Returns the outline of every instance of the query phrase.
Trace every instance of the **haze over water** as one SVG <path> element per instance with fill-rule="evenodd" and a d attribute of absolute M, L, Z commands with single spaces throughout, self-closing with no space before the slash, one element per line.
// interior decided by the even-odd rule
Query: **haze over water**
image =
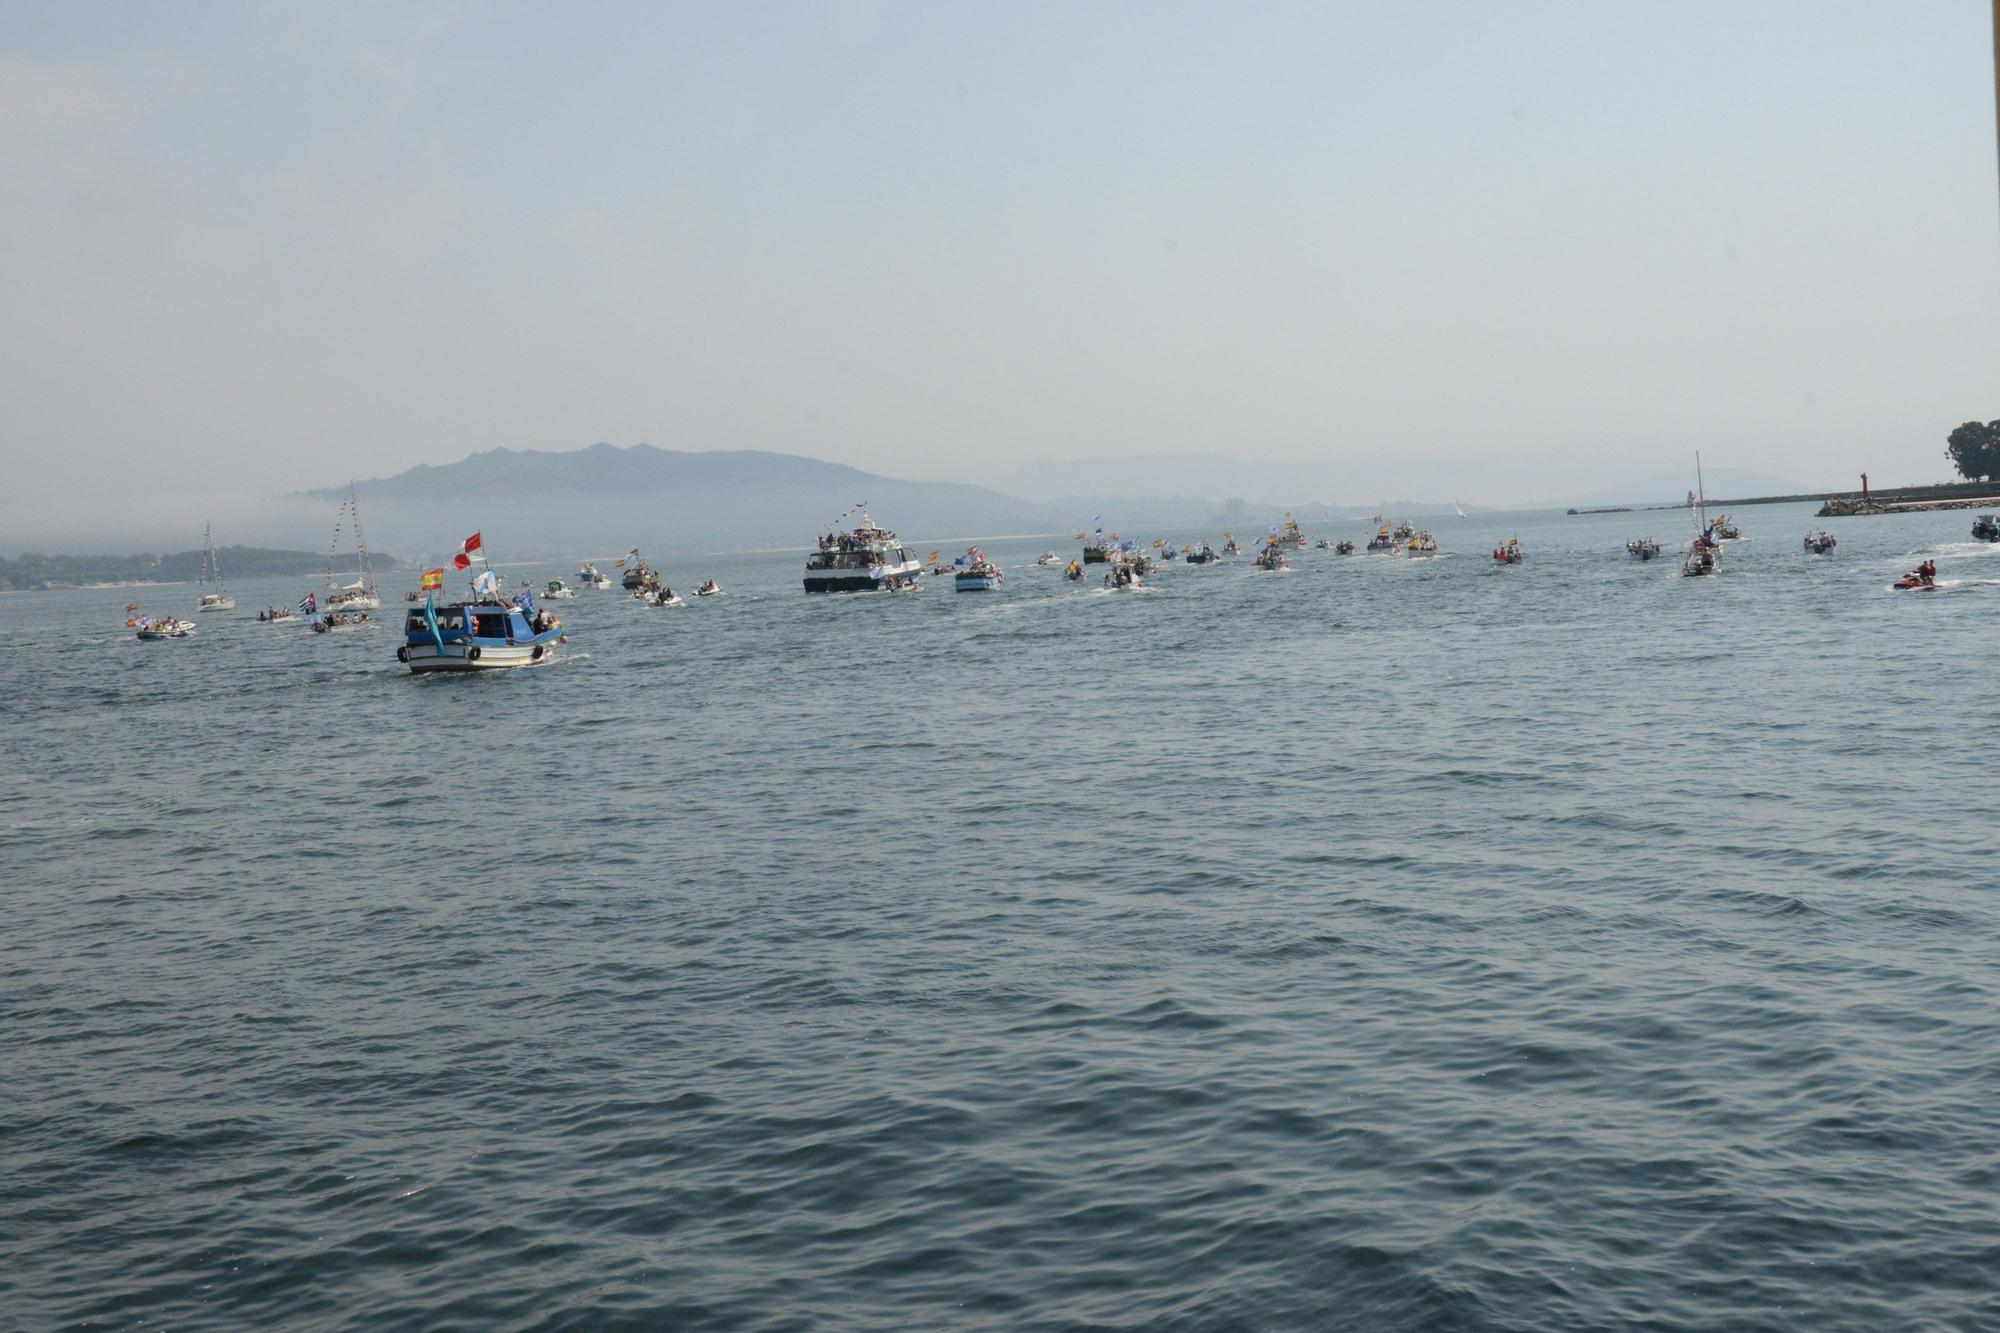
<path fill-rule="evenodd" d="M 83 591 L 1 597 L 0 874 L 9 911 L 0 971 L 0 1309 L 23 1326 L 1041 1327 L 1980 1328 L 1999 1324 L 2000 1042 L 1988 771 L 2000 728 L 1987 706 L 2000 549 L 1969 544 L 1961 512 L 1848 521 L 1830 558 L 1801 553 L 1806 508 L 1745 509 L 1721 579 L 1673 578 L 1679 513 L 1435 520 L 1447 557 L 1429 562 L 1302 551 L 1295 574 L 1171 567 L 1142 595 L 1073 588 L 1029 560 L 1057 540 L 992 543 L 1008 582 L 997 594 L 806 598 L 797 554 L 726 557 L 667 570 L 682 591 L 713 574 L 729 595 L 669 612 L 590 592 L 561 607 L 575 641 L 556 665 L 483 680 L 410 679 L 387 631 L 328 638 L 252 619 L 309 585 L 243 583 L 237 617 L 202 616 L 195 640 L 140 646 L 121 630 L 123 601 L 186 610 L 192 588 Z M 1886 585 L 1928 551 L 1949 590 L 1912 597 Z M 1669 546 L 1660 563 L 1626 563 L 1623 541 L 1649 531 Z M 1485 552 L 1515 532 L 1529 563 L 1497 570 Z"/>

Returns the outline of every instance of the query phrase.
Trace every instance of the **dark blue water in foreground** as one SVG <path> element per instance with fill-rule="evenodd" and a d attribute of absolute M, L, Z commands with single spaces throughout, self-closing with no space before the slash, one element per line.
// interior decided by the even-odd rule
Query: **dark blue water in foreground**
<path fill-rule="evenodd" d="M 1052 540 L 990 542 L 1009 578 L 999 594 L 807 599 L 796 554 L 674 561 L 675 585 L 717 575 L 729 596 L 672 612 L 587 593 L 565 611 L 575 643 L 557 665 L 480 680 L 411 680 L 387 631 L 330 638 L 252 618 L 309 583 L 242 583 L 238 617 L 202 617 L 197 640 L 141 646 L 120 629 L 124 601 L 184 608 L 190 588 L 1 597 L 0 1325 L 707 1327 L 1996 1328 L 2000 1318 L 2000 940 L 1991 809 L 2000 550 L 1970 545 L 1965 513 L 1844 521 L 1835 556 L 1805 557 L 1806 509 L 1754 508 L 1713 581 L 1623 559 L 1627 535 L 1684 541 L 1684 515 L 1437 520 L 1449 557 L 1427 562 L 1305 551 L 1294 575 L 1170 567 L 1146 595 L 1077 590 L 1027 561 Z M 1929 550 L 1951 590 L 1913 597 L 1885 585 Z M 1530 563 L 1496 570 L 1484 552 L 1518 531 Z"/>

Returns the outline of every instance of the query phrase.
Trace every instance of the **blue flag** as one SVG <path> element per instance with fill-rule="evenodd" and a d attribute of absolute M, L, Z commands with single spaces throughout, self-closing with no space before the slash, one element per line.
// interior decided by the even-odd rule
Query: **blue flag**
<path fill-rule="evenodd" d="M 532 614 L 533 608 L 533 596 L 531 590 L 524 590 L 514 595 L 510 602 L 524 614 Z"/>
<path fill-rule="evenodd" d="M 435 600 L 434 595 L 427 595 L 424 608 L 425 624 L 432 637 L 437 648 L 441 650 L 443 646 L 442 636 L 436 616 Z"/>

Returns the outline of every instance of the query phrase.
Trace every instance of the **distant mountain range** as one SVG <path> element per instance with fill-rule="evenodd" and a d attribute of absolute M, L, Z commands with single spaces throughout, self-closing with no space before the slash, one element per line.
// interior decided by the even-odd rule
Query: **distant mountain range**
<path fill-rule="evenodd" d="M 1461 467 L 1396 460 L 1381 466 L 1265 463 L 1213 454 L 1064 460 L 1019 467 L 983 485 L 952 481 L 896 479 L 804 456 L 762 451 L 687 451 L 600 443 L 572 451 L 493 449 L 443 466 L 421 465 L 394 476 L 355 483 L 371 537 L 405 549 L 445 553 L 473 529 L 485 532 L 495 559 L 614 553 L 632 546 L 648 551 L 801 547 L 856 503 L 866 502 L 876 520 L 919 542 L 1008 533 L 1067 533 L 1096 523 L 1129 535 L 1215 533 L 1231 523 L 1252 534 L 1294 510 L 1304 522 L 1382 513 L 1418 517 L 1451 512 L 1454 495 L 1419 501 L 1395 498 L 1394 478 L 1432 475 L 1475 488 L 1503 463 Z M 1673 503 L 1692 485 L 1691 471 L 1607 490 L 1561 503 L 1582 506 Z M 1732 497 L 1802 490 L 1796 483 L 1733 468 L 1708 472 L 1708 494 Z M 295 504 L 316 508 L 346 494 L 347 487 L 325 487 L 292 497 Z"/>
<path fill-rule="evenodd" d="M 823 460 L 766 451 L 685 451 L 599 443 L 576 451 L 490 450 L 444 466 L 422 465 L 392 477 L 355 483 L 371 535 L 432 550 L 459 539 L 458 527 L 481 528 L 497 541 L 495 557 L 539 555 L 554 551 L 606 552 L 634 545 L 646 549 L 805 546 L 848 508 L 865 501 L 876 520 L 915 539 L 970 534 L 1047 531 L 1066 525 L 1048 508 L 969 483 L 893 479 Z M 346 494 L 346 486 L 307 491 L 304 496 L 329 501 Z"/>

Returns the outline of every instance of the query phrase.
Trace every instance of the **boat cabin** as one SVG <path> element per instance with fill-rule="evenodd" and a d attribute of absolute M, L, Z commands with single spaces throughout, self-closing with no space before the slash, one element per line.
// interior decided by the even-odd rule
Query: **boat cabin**
<path fill-rule="evenodd" d="M 517 607 L 497 604 L 454 604 L 438 607 L 435 613 L 439 636 L 446 642 L 484 642 L 500 644 L 533 641 L 537 636 L 524 614 Z M 411 641 L 430 641 L 431 634 L 423 608 L 409 612 L 406 623 L 406 634 Z"/>

